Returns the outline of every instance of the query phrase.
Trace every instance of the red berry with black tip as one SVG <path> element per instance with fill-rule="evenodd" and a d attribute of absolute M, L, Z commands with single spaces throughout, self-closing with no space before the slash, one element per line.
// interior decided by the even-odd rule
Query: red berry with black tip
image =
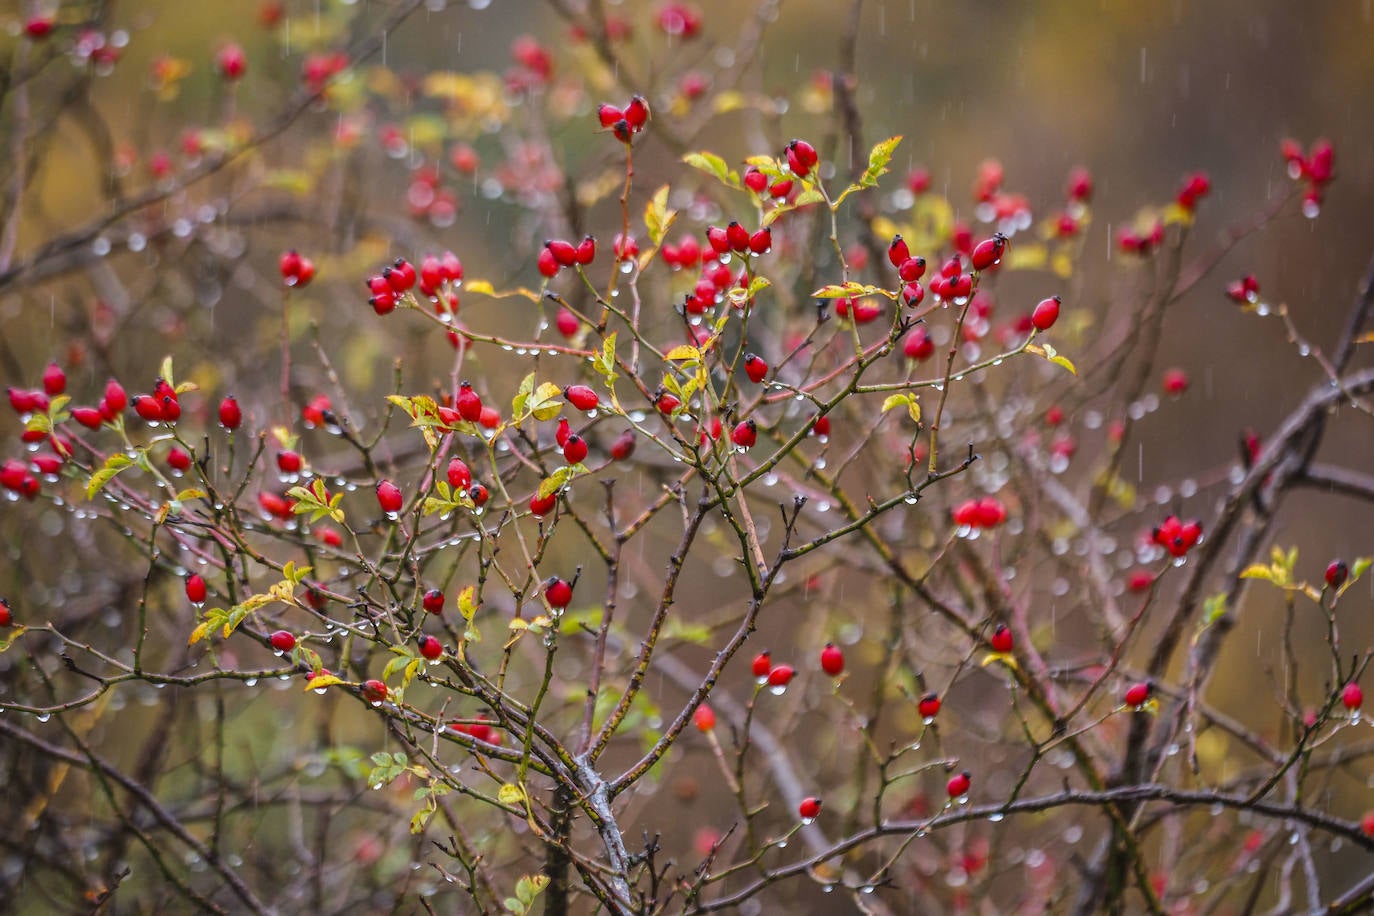
<path fill-rule="evenodd" d="M 1005 654 L 1011 652 L 1014 647 L 1014 639 L 1011 631 L 1006 624 L 998 624 L 993 633 L 990 639 L 990 644 L 994 651 Z"/>
<path fill-rule="evenodd" d="M 543 592 L 546 600 L 550 606 L 556 609 L 565 609 L 572 600 L 573 592 L 572 584 L 566 580 L 556 577 L 552 577 L 545 582 Z"/>
<path fill-rule="evenodd" d="M 481 508 L 486 504 L 489 498 L 489 492 L 487 487 L 480 483 L 474 483 L 467 491 L 467 495 L 476 508 Z"/>
<path fill-rule="evenodd" d="M 650 116 L 650 109 L 645 99 L 639 95 L 635 95 L 625 107 L 623 116 L 633 131 L 638 132 L 645 127 Z"/>
<path fill-rule="evenodd" d="M 821 799 L 814 797 L 807 797 L 799 804 L 798 813 L 803 820 L 808 822 L 813 821 L 818 817 L 822 807 L 822 803 Z"/>
<path fill-rule="evenodd" d="M 951 799 L 959 799 L 964 797 L 969 791 L 971 784 L 971 777 L 969 771 L 963 771 L 950 778 L 947 783 L 947 790 L 948 794 Z"/>
<path fill-rule="evenodd" d="M 844 667 L 844 658 L 842 650 L 830 643 L 826 643 L 820 654 L 820 665 L 823 671 L 832 677 L 836 677 L 843 673 Z"/>
<path fill-rule="evenodd" d="M 941 701 L 938 695 L 932 692 L 924 695 L 918 702 L 918 711 L 924 721 L 928 724 L 938 715 L 941 707 Z"/>
<path fill-rule="evenodd" d="M 757 440 L 757 427 L 754 420 L 744 420 L 737 424 L 731 432 L 731 440 L 737 446 L 743 449 L 753 448 Z"/>
<path fill-rule="evenodd" d="M 761 255 L 770 251 L 772 242 L 770 227 L 765 227 L 758 230 L 749 237 L 748 246 L 750 252 L 756 255 Z"/>
<path fill-rule="evenodd" d="M 752 661 L 751 666 L 751 670 L 754 677 L 760 679 L 765 679 L 768 675 L 772 668 L 771 657 L 771 652 L 765 651 L 757 654 Z"/>
<path fill-rule="evenodd" d="M 442 613 L 445 603 L 445 595 L 443 591 L 436 588 L 427 590 L 422 597 L 422 606 L 425 611 L 432 614 L 438 614 Z"/>
<path fill-rule="evenodd" d="M 571 267 L 577 262 L 575 246 L 567 240 L 546 240 L 545 246 L 560 266 L 565 267 Z"/>
<path fill-rule="evenodd" d="M 901 235 L 895 235 L 891 240 L 888 251 L 888 257 L 890 262 L 894 268 L 900 268 L 904 262 L 911 259 L 909 248 L 907 244 Z"/>
<path fill-rule="evenodd" d="M 747 353 L 744 358 L 744 367 L 746 374 L 751 381 L 757 384 L 762 382 L 767 375 L 769 367 L 765 360 L 752 353 Z"/>
<path fill-rule="evenodd" d="M 972 268 L 978 272 L 996 266 L 1000 261 L 1007 246 L 1007 238 L 1000 233 L 980 242 L 974 248 L 970 256 Z"/>
<path fill-rule="evenodd" d="M 731 249 L 741 253 L 749 249 L 750 233 L 738 221 L 732 221 L 727 226 L 725 231 L 728 243 Z"/>
<path fill-rule="evenodd" d="M 422 657 L 430 661 L 436 661 L 442 657 L 444 651 L 442 643 L 436 638 L 430 635 L 426 634 L 420 637 L 418 641 L 418 648 Z"/>
<path fill-rule="evenodd" d="M 460 385 L 455 401 L 455 405 L 461 417 L 465 420 L 471 422 L 476 422 L 480 420 L 483 404 L 480 396 L 476 393 L 468 382 L 464 381 Z"/>
<path fill-rule="evenodd" d="M 163 420 L 162 406 L 154 397 L 147 395 L 137 395 L 132 400 L 132 405 L 139 416 L 149 423 L 156 423 Z"/>
<path fill-rule="evenodd" d="M 574 252 L 576 263 L 583 266 L 591 264 L 594 261 L 596 253 L 596 241 L 593 236 L 587 235 L 576 247 Z"/>
<path fill-rule="evenodd" d="M 619 108 L 613 105 L 603 103 L 598 107 L 597 114 L 600 125 L 604 128 L 610 128 L 625 117 L 624 112 Z"/>
<path fill-rule="evenodd" d="M 588 446 L 585 440 L 576 434 L 571 434 L 563 446 L 563 455 L 568 464 L 573 465 L 581 463 L 588 456 Z"/>
<path fill-rule="evenodd" d="M 1152 685 L 1148 682 L 1138 682 L 1129 686 L 1123 697 L 1124 704 L 1131 707 L 1141 707 L 1149 700 L 1152 692 Z"/>
<path fill-rule="evenodd" d="M 1337 560 L 1329 564 L 1325 571 L 1324 576 L 1327 586 L 1334 589 L 1339 589 L 1346 582 L 1349 572 L 1347 565 L 1344 561 Z"/>
<path fill-rule="evenodd" d="M 10 627 L 13 623 L 13 614 L 8 600 L 4 598 L 0 598 L 0 627 Z"/>

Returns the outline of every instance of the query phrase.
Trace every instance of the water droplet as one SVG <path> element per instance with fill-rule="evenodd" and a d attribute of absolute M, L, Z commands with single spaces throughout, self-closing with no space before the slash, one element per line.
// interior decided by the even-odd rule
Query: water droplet
<path fill-rule="evenodd" d="M 988 816 L 988 820 L 994 823 L 998 823 L 1004 820 L 1005 816 L 1004 812 L 994 812 Z"/>
<path fill-rule="evenodd" d="M 780 696 L 785 693 L 787 689 L 786 685 L 773 685 L 769 687 L 769 692 L 776 696 Z"/>
<path fill-rule="evenodd" d="M 252 677 L 254 678 L 247 678 L 244 682 L 245 686 L 250 687 L 256 686 L 258 682 L 258 678 Z"/>
<path fill-rule="evenodd" d="M 45 723 L 49 721 L 51 717 L 51 713 L 45 713 L 36 714 L 37 721 L 41 723 Z"/>

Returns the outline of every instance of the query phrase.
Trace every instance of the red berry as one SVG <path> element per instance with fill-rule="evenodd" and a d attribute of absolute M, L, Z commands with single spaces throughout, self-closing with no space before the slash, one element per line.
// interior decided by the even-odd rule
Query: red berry
<path fill-rule="evenodd" d="M 619 107 L 604 103 L 598 107 L 597 113 L 599 122 L 602 128 L 610 128 L 617 122 L 625 118 L 624 112 Z"/>
<path fill-rule="evenodd" d="M 426 634 L 420 637 L 418 641 L 418 648 L 422 657 L 430 661 L 436 661 L 442 656 L 444 651 L 442 643 L 436 638 L 430 635 Z"/>
<path fill-rule="evenodd" d="M 560 269 L 560 265 L 557 259 L 547 247 L 541 250 L 537 260 L 537 268 L 540 274 L 547 278 L 551 278 L 557 275 Z"/>
<path fill-rule="evenodd" d="M 748 251 L 750 236 L 749 231 L 736 221 L 730 221 L 725 230 L 727 241 L 730 249 L 740 252 Z"/>
<path fill-rule="evenodd" d="M 999 264 L 1007 245 L 1007 238 L 1000 233 L 980 242 L 973 250 L 970 256 L 972 268 L 977 271 L 985 270 Z"/>
<path fill-rule="evenodd" d="M 1139 707 L 1144 705 L 1150 698 L 1152 691 L 1152 685 L 1148 682 L 1138 682 L 1131 685 L 1126 691 L 1123 698 L 1124 704 L 1131 707 Z"/>
<path fill-rule="evenodd" d="M 178 472 L 184 473 L 191 467 L 192 461 L 191 456 L 179 447 L 173 447 L 169 452 L 166 459 L 169 466 Z"/>
<path fill-rule="evenodd" d="M 500 425 L 501 421 L 499 412 L 494 408 L 487 406 L 483 406 L 478 418 L 478 423 L 483 427 L 489 429 L 495 429 Z"/>
<path fill-rule="evenodd" d="M 387 699 L 388 693 L 388 689 L 386 685 L 383 681 L 375 679 L 369 679 L 362 684 L 362 696 L 370 705 L 379 706 Z"/>
<path fill-rule="evenodd" d="M 657 410 L 664 415 L 670 415 L 681 406 L 681 401 L 676 396 L 669 392 L 664 391 L 657 394 L 655 405 Z"/>
<path fill-rule="evenodd" d="M 132 400 L 132 405 L 139 416 L 150 423 L 157 423 L 164 419 L 161 404 L 150 395 L 137 395 Z"/>
<path fill-rule="evenodd" d="M 694 724 L 701 732 L 708 732 L 714 729 L 716 722 L 716 716 L 711 707 L 703 703 L 697 707 L 693 714 Z"/>
<path fill-rule="evenodd" d="M 743 449 L 751 448 L 757 441 L 757 430 L 755 420 L 744 420 L 737 424 L 731 432 L 731 440 L 737 446 Z"/>
<path fill-rule="evenodd" d="M 909 248 L 907 244 L 901 235 L 894 235 L 890 243 L 888 251 L 888 257 L 890 262 L 894 268 L 899 268 L 907 261 L 911 259 Z"/>
<path fill-rule="evenodd" d="M 219 407 L 219 423 L 228 430 L 236 430 L 242 423 L 242 411 L 236 399 L 232 396 L 225 397 Z"/>
<path fill-rule="evenodd" d="M 572 433 L 570 425 L 566 418 L 560 418 L 556 429 L 555 438 L 556 443 L 560 450 L 565 446 Z"/>
<path fill-rule="evenodd" d="M 761 255 L 767 253 L 771 248 L 772 243 L 771 230 L 768 226 L 758 230 L 749 237 L 748 244 L 749 251 L 756 255 Z"/>
<path fill-rule="evenodd" d="M 818 154 L 814 147 L 806 141 L 794 139 L 787 145 L 786 156 L 790 169 L 800 177 L 805 177 L 818 163 Z"/>
<path fill-rule="evenodd" d="M 811 433 L 819 437 L 829 437 L 831 426 L 829 415 L 823 415 L 816 418 L 811 430 Z"/>
<path fill-rule="evenodd" d="M 570 338 L 578 332 L 580 325 L 580 321 L 574 313 L 561 306 L 555 320 L 556 326 L 560 333 L 565 337 Z"/>
<path fill-rule="evenodd" d="M 750 166 L 743 176 L 743 183 L 752 191 L 757 194 L 765 191 L 768 186 L 768 177 L 763 172 L 759 171 L 756 167 Z"/>
<path fill-rule="evenodd" d="M 1339 589 L 1347 580 L 1349 571 L 1346 563 L 1340 560 L 1336 560 L 1329 564 L 1325 571 L 1324 578 L 1328 587 L 1335 589 Z"/>
<path fill-rule="evenodd" d="M 1130 575 L 1127 584 L 1127 588 L 1132 592 L 1141 592 L 1149 590 L 1154 584 L 1155 578 L 1153 574 L 1146 570 L 1137 570 Z"/>
<path fill-rule="evenodd" d="M 1185 371 L 1176 367 L 1166 370 L 1162 378 L 1162 387 L 1167 394 L 1178 396 L 1186 392 L 1189 386 L 1189 379 Z"/>
<path fill-rule="evenodd" d="M 391 267 L 384 270 L 382 274 L 394 292 L 399 296 L 413 288 L 417 279 L 417 273 L 413 265 L 404 258 L 397 258 Z"/>
<path fill-rule="evenodd" d="M 1354 682 L 1349 682 L 1343 689 L 1341 695 L 1341 700 L 1346 709 L 1353 711 L 1357 710 L 1361 707 L 1363 697 L 1362 690 L 1358 684 Z"/>
<path fill-rule="evenodd" d="M 67 379 L 63 370 L 56 362 L 52 362 L 46 368 L 42 376 L 43 388 L 47 395 L 56 396 L 65 392 Z"/>
<path fill-rule="evenodd" d="M 532 514 L 538 517 L 542 517 L 546 515 L 554 509 L 557 502 L 557 493 L 551 493 L 546 496 L 541 497 L 537 492 L 530 498 L 529 507 Z"/>
<path fill-rule="evenodd" d="M 24 24 L 24 32 L 30 39 L 39 40 L 43 39 L 50 35 L 55 25 L 55 18 L 49 14 L 37 14 L 30 17 Z"/>
<path fill-rule="evenodd" d="M 480 508 L 484 506 L 489 498 L 489 491 L 482 483 L 476 483 L 467 490 L 467 494 L 473 503 L 475 507 Z"/>
<path fill-rule="evenodd" d="M 799 804 L 798 813 L 803 820 L 809 822 L 815 820 L 818 816 L 822 807 L 822 803 L 821 799 L 814 797 L 807 797 Z"/>
<path fill-rule="evenodd" d="M 199 605 L 205 602 L 207 595 L 207 586 L 203 577 L 198 574 L 193 574 L 185 580 L 185 592 L 188 599 L 192 604 Z"/>
<path fill-rule="evenodd" d="M 294 649 L 297 643 L 296 637 L 290 632 L 285 630 L 278 630 L 269 635 L 269 641 L 273 649 L 280 653 L 290 652 Z"/>
<path fill-rule="evenodd" d="M 633 455 L 636 445 L 636 439 L 633 429 L 627 429 L 613 442 L 610 448 L 610 454 L 615 461 L 625 461 Z"/>
<path fill-rule="evenodd" d="M 639 95 L 634 95 L 624 110 L 624 117 L 633 131 L 637 132 L 643 129 L 646 125 L 650 115 L 649 107 L 645 99 Z"/>
<path fill-rule="evenodd" d="M 71 410 L 72 418 L 85 427 L 92 429 L 98 429 L 105 421 L 103 414 L 98 409 L 89 407 L 76 407 Z"/>
<path fill-rule="evenodd" d="M 472 476 L 469 468 L 463 460 L 456 457 L 450 460 L 447 469 L 447 479 L 450 485 L 454 490 L 465 491 L 471 486 Z"/>
<path fill-rule="evenodd" d="M 762 382 L 768 373 L 769 367 L 765 360 L 752 353 L 747 353 L 744 358 L 744 367 L 746 374 L 750 380 L 756 384 Z"/>
<path fill-rule="evenodd" d="M 955 799 L 963 798 L 969 790 L 971 783 L 971 778 L 968 771 L 963 771 L 950 778 L 947 784 L 947 791 L 950 798 Z"/>
<path fill-rule="evenodd" d="M 577 264 L 585 266 L 590 264 L 594 261 L 596 252 L 596 241 L 593 236 L 587 235 L 575 248 L 574 253 L 575 259 Z"/>
<path fill-rule="evenodd" d="M 823 671 L 830 676 L 835 677 L 843 673 L 844 667 L 844 658 L 842 650 L 828 642 L 820 653 L 820 664 Z"/>
<path fill-rule="evenodd" d="M 122 413 L 128 405 L 128 400 L 124 389 L 117 380 L 111 379 L 107 382 L 103 400 L 113 415 Z"/>
<path fill-rule="evenodd" d="M 379 506 L 383 512 L 392 515 L 400 511 L 403 504 L 403 495 L 399 487 L 388 480 L 381 480 L 376 486 L 376 494 Z"/>
<path fill-rule="evenodd" d="M 1002 654 L 1010 653 L 1014 647 L 1014 643 L 1013 636 L 1009 628 L 1006 624 L 998 624 L 993 633 L 990 639 L 990 644 L 993 650 Z"/>
<path fill-rule="evenodd" d="M 566 608 L 572 599 L 573 591 L 572 583 L 557 577 L 552 577 L 544 583 L 544 597 L 552 608 L 559 609 Z"/>
<path fill-rule="evenodd" d="M 1036 330 L 1045 331 L 1055 324 L 1059 316 L 1061 301 L 1060 296 L 1053 296 L 1042 300 L 1038 303 L 1032 313 L 1032 324 Z"/>
<path fill-rule="evenodd" d="M 0 627 L 10 627 L 13 623 L 13 617 L 12 610 L 6 598 L 0 598 Z"/>
<path fill-rule="evenodd" d="M 564 396 L 574 407 L 585 412 L 595 410 L 599 404 L 599 397 L 593 389 L 585 385 L 571 385 L 564 390 Z"/>
<path fill-rule="evenodd" d="M 789 665 L 783 664 L 770 669 L 767 676 L 767 684 L 773 688 L 785 688 L 790 682 L 794 676 L 795 672 L 793 668 Z"/>
<path fill-rule="evenodd" d="M 918 711 L 922 718 L 928 722 L 936 717 L 940 710 L 941 706 L 941 701 L 937 694 L 933 693 L 927 693 L 922 697 L 918 703 Z"/>
<path fill-rule="evenodd" d="M 588 456 L 588 447 L 586 441 L 578 435 L 574 434 L 569 436 L 563 448 L 563 454 L 566 462 L 572 466 L 580 463 Z"/>
<path fill-rule="evenodd" d="M 917 325 L 906 337 L 903 344 L 903 351 L 906 356 L 917 361 L 923 361 L 931 357 L 935 351 L 935 345 L 924 325 Z"/>
<path fill-rule="evenodd" d="M 1365 814 L 1361 821 L 1361 831 L 1367 836 L 1374 837 L 1374 810 Z"/>
<path fill-rule="evenodd" d="M 425 611 L 432 614 L 439 614 L 443 612 L 445 601 L 445 593 L 436 587 L 425 592 L 422 598 L 422 606 Z"/>
<path fill-rule="evenodd" d="M 772 668 L 771 655 L 767 650 L 756 655 L 752 661 L 751 671 L 754 677 L 760 679 L 766 679 Z"/>
<path fill-rule="evenodd" d="M 290 475 L 299 473 L 303 466 L 303 460 L 301 455 L 297 452 L 290 450 L 283 450 L 276 455 L 276 462 L 280 472 L 286 475 Z"/>
<path fill-rule="evenodd" d="M 569 242 L 565 240 L 547 240 L 544 247 L 551 253 L 557 263 L 563 267 L 569 267 L 577 263 L 576 248 Z"/>
<path fill-rule="evenodd" d="M 235 81 L 242 77 L 246 69 L 246 57 L 242 48 L 236 44 L 231 43 L 222 47 L 216 55 L 216 64 L 223 78 L 230 81 Z"/>
<path fill-rule="evenodd" d="M 468 382 L 464 381 L 460 385 L 455 402 L 455 406 L 464 420 L 471 422 L 476 422 L 480 420 L 483 408 L 482 400 L 476 393 Z"/>

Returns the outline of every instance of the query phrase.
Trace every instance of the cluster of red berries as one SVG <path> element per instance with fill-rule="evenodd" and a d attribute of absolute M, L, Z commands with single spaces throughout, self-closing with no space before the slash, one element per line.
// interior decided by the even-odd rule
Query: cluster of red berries
<path fill-rule="evenodd" d="M 903 301 L 907 306 L 915 306 L 924 299 L 924 290 L 919 281 L 924 276 L 926 269 L 926 260 L 922 257 L 911 255 L 907 244 L 901 235 L 895 235 L 888 246 L 888 258 L 893 267 L 897 269 L 900 278 L 904 284 L 901 293 Z"/>
<path fill-rule="evenodd" d="M 963 502 L 952 510 L 951 515 L 955 524 L 973 529 L 995 528 L 1005 522 L 1007 518 L 1006 508 L 998 499 L 990 496 Z"/>
<path fill-rule="evenodd" d="M 310 258 L 301 255 L 294 249 L 290 249 L 282 254 L 279 259 L 279 272 L 285 285 L 289 287 L 301 288 L 309 284 L 316 273 L 316 266 Z"/>
<path fill-rule="evenodd" d="M 1317 140 L 1306 155 L 1296 140 L 1286 139 L 1281 142 L 1281 152 L 1288 165 L 1288 173 L 1292 179 L 1308 182 L 1303 197 L 1303 212 L 1310 217 L 1318 215 L 1322 203 L 1325 186 L 1334 179 L 1334 151 L 1330 141 L 1323 139 Z"/>
<path fill-rule="evenodd" d="M 1053 221 L 1055 235 L 1060 238 L 1069 238 L 1075 236 L 1080 231 L 1087 204 L 1090 200 L 1094 189 L 1094 185 L 1091 173 L 1085 168 L 1080 166 L 1073 169 L 1070 173 L 1066 187 L 1067 203 L 1066 208 L 1055 216 Z"/>
<path fill-rule="evenodd" d="M 742 182 L 746 188 L 757 195 L 765 195 L 776 200 L 788 198 L 796 187 L 794 179 L 785 177 L 781 177 L 770 181 L 769 176 L 755 166 L 750 166 L 742 176 Z"/>
<path fill-rule="evenodd" d="M 752 234 L 737 221 L 732 221 L 724 228 L 713 226 L 708 227 L 705 234 L 708 243 L 718 259 L 728 257 L 730 253 L 761 255 L 768 252 L 771 248 L 772 242 L 771 229 L 766 226 L 756 231 Z"/>
<path fill-rule="evenodd" d="M 1122 230 L 1118 236 L 1118 245 L 1124 253 L 1146 256 L 1163 243 L 1164 239 L 1164 222 L 1156 220 L 1148 233 L 1142 234 L 1132 229 Z"/>
<path fill-rule="evenodd" d="M 962 258 L 959 254 L 954 254 L 942 265 L 939 272 L 929 283 L 930 290 L 937 300 L 950 301 L 957 305 L 965 304 L 972 295 L 974 281 L 973 274 L 964 272 Z"/>
<path fill-rule="evenodd" d="M 782 694 L 795 675 L 795 670 L 792 666 L 785 664 L 773 665 L 770 651 L 764 651 L 757 654 L 752 661 L 751 670 L 757 684 L 761 686 L 768 686 L 773 693 Z"/>
<path fill-rule="evenodd" d="M 378 315 L 385 315 L 393 311 L 402 297 L 416 285 L 417 273 L 413 265 L 403 258 L 397 258 L 392 265 L 383 269 L 380 274 L 369 277 L 365 282 L 371 294 L 368 302 Z"/>
<path fill-rule="evenodd" d="M 537 259 L 537 267 L 541 275 L 547 278 L 555 277 L 564 267 L 585 266 L 591 264 L 596 256 L 596 239 L 588 234 L 581 242 L 575 245 L 569 241 L 556 239 L 546 241 Z"/>
<path fill-rule="evenodd" d="M 451 731 L 470 736 L 476 740 L 495 745 L 499 745 L 503 742 L 501 733 L 488 724 L 484 715 L 479 714 L 473 723 L 452 723 L 449 727 Z"/>
<path fill-rule="evenodd" d="M 1164 548 L 1174 557 L 1183 557 L 1198 543 L 1202 535 L 1202 526 L 1198 520 L 1183 522 L 1173 515 L 1169 515 L 1161 524 L 1152 529 L 1151 536 L 1152 542 Z"/>
<path fill-rule="evenodd" d="M 517 93 L 548 83 L 551 79 L 553 70 L 553 61 L 551 51 L 531 35 L 525 34 L 515 38 L 511 45 L 510 51 L 514 66 L 504 74 L 506 85 L 512 92 Z"/>
<path fill-rule="evenodd" d="M 787 145 L 784 151 L 784 156 L 788 169 L 799 178 L 806 178 L 819 163 L 819 156 L 813 145 L 804 140 L 793 139 Z"/>
<path fill-rule="evenodd" d="M 623 108 L 606 103 L 600 105 L 596 111 L 601 128 L 610 129 L 617 139 L 626 144 L 630 143 L 633 137 L 644 129 L 650 117 L 650 109 L 643 96 L 635 95 Z"/>

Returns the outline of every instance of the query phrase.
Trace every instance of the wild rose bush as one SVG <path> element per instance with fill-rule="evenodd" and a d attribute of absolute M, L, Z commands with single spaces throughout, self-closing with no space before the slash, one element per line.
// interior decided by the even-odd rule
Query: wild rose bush
<path fill-rule="evenodd" d="M 1060 199 L 1029 200 L 992 158 L 979 165 L 971 201 L 903 162 L 902 136 L 867 137 L 851 71 L 804 85 L 786 134 L 739 162 L 710 151 L 718 123 L 738 110 L 776 135 L 785 101 L 739 88 L 772 14 L 765 3 L 709 70 L 691 50 L 710 24 L 689 4 L 611 11 L 557 3 L 571 36 L 516 41 L 507 72 L 409 71 L 377 54 L 393 30 L 444 5 L 407 1 L 379 9 L 332 6 L 313 33 L 278 2 L 261 5 L 257 46 L 280 40 L 286 66 L 227 42 L 208 56 L 219 115 L 200 125 L 178 95 L 199 64 L 163 55 L 150 74 L 151 124 L 176 153 L 105 143 L 101 214 L 59 230 L 26 216 L 23 172 L 7 200 L 0 290 L 28 301 L 62 297 L 63 353 L 14 352 L 3 524 L 8 542 L 0 718 L 9 806 L 3 886 L 21 910 L 102 905 L 223 911 L 696 912 L 777 907 L 898 912 L 954 909 L 1193 912 L 1247 907 L 1353 910 L 1370 902 L 1374 824 L 1357 791 L 1371 776 L 1359 685 L 1370 651 L 1339 636 L 1363 608 L 1367 558 L 1316 562 L 1279 538 L 1274 519 L 1285 501 L 1313 487 L 1368 501 L 1374 480 L 1315 456 L 1332 423 L 1368 409 L 1374 370 L 1359 367 L 1374 279 L 1366 276 L 1338 341 L 1308 342 L 1299 317 L 1261 294 L 1262 275 L 1218 276 L 1229 248 L 1275 220 L 1315 218 L 1336 174 L 1330 144 L 1282 145 L 1292 184 L 1258 206 L 1218 249 L 1195 240 L 1213 182 L 1198 172 L 1112 233 L 1113 268 L 1134 280 L 1104 308 L 1076 283 L 1093 228 L 1094 176 L 1075 169 Z M 1295 410 L 1244 438 L 1240 460 L 1143 493 L 1128 468 L 1143 419 L 1191 395 L 1187 373 L 1160 363 L 1165 315 L 1192 291 L 1282 329 L 1327 378 Z M 81 101 L 139 36 L 105 9 L 67 3 L 17 23 L 6 126 L 18 148 L 38 155 L 52 143 L 36 113 L 65 107 L 96 137 L 112 126 Z M 1266 716 L 1214 700 L 1216 659 L 1259 589 L 1277 589 L 1286 609 L 1283 679 L 1262 686 Z M 452 241 L 479 199 L 502 214 L 483 258 Z M 1328 652 L 1299 661 L 1294 631 L 1316 628 Z"/>

